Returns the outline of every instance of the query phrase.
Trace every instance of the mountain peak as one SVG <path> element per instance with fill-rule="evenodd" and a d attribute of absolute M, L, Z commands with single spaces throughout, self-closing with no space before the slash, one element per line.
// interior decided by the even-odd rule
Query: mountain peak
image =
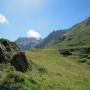
<path fill-rule="evenodd" d="M 19 38 L 15 41 L 19 47 L 23 50 L 29 50 L 29 49 L 34 47 L 36 45 L 42 40 L 40 39 L 39 39 L 32 37 L 21 37 Z"/>

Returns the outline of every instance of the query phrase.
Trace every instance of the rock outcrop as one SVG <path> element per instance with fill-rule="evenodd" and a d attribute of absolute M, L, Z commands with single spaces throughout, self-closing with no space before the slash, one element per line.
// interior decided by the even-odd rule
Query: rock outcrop
<path fill-rule="evenodd" d="M 27 64 L 29 64 L 26 58 L 25 53 L 23 53 L 15 43 L 5 39 L 0 39 L 0 64 L 5 63 L 11 63 L 12 67 L 13 65 L 15 69 L 22 72 L 26 72 L 29 68 L 29 65 Z"/>
<path fill-rule="evenodd" d="M 28 69 L 29 65 L 28 67 L 29 63 L 27 61 L 26 57 L 24 53 L 25 52 L 20 52 L 16 54 L 15 54 L 12 59 L 11 61 L 11 65 L 15 67 L 15 69 L 19 71 L 26 72 L 29 68 Z"/>
<path fill-rule="evenodd" d="M 10 41 L 5 39 L 0 39 L 0 48 L 7 52 L 16 51 L 20 51 L 19 47 L 13 42 Z"/>

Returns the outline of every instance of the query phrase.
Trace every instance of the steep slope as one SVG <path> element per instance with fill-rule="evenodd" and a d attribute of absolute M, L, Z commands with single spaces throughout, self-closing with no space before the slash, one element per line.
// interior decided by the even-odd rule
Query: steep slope
<path fill-rule="evenodd" d="M 70 28 L 68 32 L 66 33 L 61 37 L 53 43 L 52 43 L 50 47 L 54 47 L 58 48 L 62 47 L 60 48 L 65 47 L 74 47 L 78 46 L 76 47 L 81 46 L 90 46 L 90 17 L 88 18 L 82 22 L 77 24 L 71 28 Z"/>
<path fill-rule="evenodd" d="M 39 40 L 35 39 L 37 38 L 33 38 L 21 37 L 23 38 L 19 38 L 15 41 L 19 47 L 23 50 L 28 50 L 32 48 L 36 45 L 41 41 L 41 39 Z"/>
<path fill-rule="evenodd" d="M 39 48 L 43 48 L 48 47 L 49 44 L 53 42 L 60 37 L 62 37 L 63 33 L 64 35 L 66 31 L 67 33 L 67 30 L 58 30 L 51 32 L 46 38 L 42 40 L 39 44 L 34 47 Z"/>

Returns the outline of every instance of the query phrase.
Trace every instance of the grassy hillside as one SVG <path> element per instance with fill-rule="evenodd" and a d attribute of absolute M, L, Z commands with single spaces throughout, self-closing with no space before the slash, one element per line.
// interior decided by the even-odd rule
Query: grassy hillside
<path fill-rule="evenodd" d="M 63 37 L 61 36 L 67 32 L 67 30 L 57 30 L 52 32 L 38 44 L 34 47 L 37 48 L 45 48 L 49 46 L 49 44 L 53 43 L 55 40 L 61 37 Z"/>
<path fill-rule="evenodd" d="M 74 56 L 64 57 L 60 54 L 58 50 L 54 49 L 32 49 L 31 51 L 27 52 L 26 51 L 26 56 L 29 63 L 29 67 L 32 69 L 25 72 L 16 71 L 15 68 L 8 63 L 6 65 L 5 63 L 1 64 L 0 65 L 0 87 L 9 88 L 9 90 L 14 90 L 12 89 L 19 90 L 90 90 L 90 65 L 86 63 L 88 62 L 82 63 L 78 61 L 81 60 L 78 56 Z M 0 90 L 2 90 L 1 88 Z"/>
<path fill-rule="evenodd" d="M 40 70 L 44 73 L 35 74 L 34 72 L 32 79 L 34 79 L 39 85 L 39 89 L 35 89 L 38 90 L 90 90 L 90 66 L 86 63 L 80 63 L 77 61 L 81 59 L 80 58 L 76 56 L 64 57 L 57 51 L 59 50 L 53 49 L 40 49 L 36 50 L 33 50 L 29 52 L 26 52 L 26 56 L 29 58 L 30 57 L 34 63 L 43 67 L 47 70 L 47 73 L 45 73 L 44 69 L 42 69 Z"/>
<path fill-rule="evenodd" d="M 74 47 L 78 46 L 76 47 L 80 46 L 78 47 L 83 46 L 90 46 L 90 17 L 88 18 L 82 22 L 77 24 L 71 28 L 70 27 L 69 31 L 64 34 L 63 37 L 60 38 L 50 45 L 50 47 L 60 48 L 65 47 L 63 48 L 68 47 Z"/>

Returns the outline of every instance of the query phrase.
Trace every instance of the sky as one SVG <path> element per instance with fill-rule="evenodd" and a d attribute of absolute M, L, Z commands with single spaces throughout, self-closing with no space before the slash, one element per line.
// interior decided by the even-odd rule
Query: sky
<path fill-rule="evenodd" d="M 43 38 L 47 36 L 48 34 L 54 30 L 66 29 L 69 28 L 75 24 L 82 21 L 83 20 L 90 16 L 90 0 L 0 0 L 0 38 L 5 38 L 13 41 L 20 37 L 28 37 Z"/>

